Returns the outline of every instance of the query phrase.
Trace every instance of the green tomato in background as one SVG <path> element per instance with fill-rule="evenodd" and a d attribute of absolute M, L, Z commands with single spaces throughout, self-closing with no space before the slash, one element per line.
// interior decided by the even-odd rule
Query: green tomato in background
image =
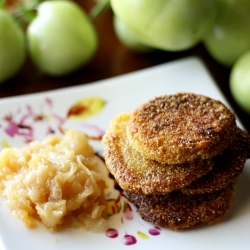
<path fill-rule="evenodd" d="M 153 50 L 152 48 L 148 46 L 143 44 L 136 39 L 136 35 L 134 33 L 132 29 L 131 29 L 123 22 L 118 18 L 115 16 L 114 15 L 113 21 L 115 32 L 118 38 L 123 45 L 129 49 L 135 52 L 140 53 L 145 53 L 149 52 Z"/>
<path fill-rule="evenodd" d="M 57 1 L 46 1 L 41 3 L 38 8 L 38 16 L 28 25 L 27 33 L 30 55 L 36 65 L 45 73 L 54 76 L 62 76 L 71 73 L 91 60 L 96 51 L 98 42 L 97 35 L 93 25 L 88 17 L 85 13 L 75 2 L 59 0 Z"/>
<path fill-rule="evenodd" d="M 218 12 L 216 20 L 214 24 L 210 30 L 207 34 L 204 39 L 204 43 L 206 47 L 209 52 L 217 61 L 226 66 L 231 67 L 238 58 L 245 52 L 250 49 L 250 0 L 217 0 L 218 4 Z"/>
<path fill-rule="evenodd" d="M 250 114 L 250 49 L 249 51 L 245 53 L 237 60 L 232 69 L 230 75 L 230 89 L 233 97 L 240 107 Z"/>
<path fill-rule="evenodd" d="M 26 56 L 26 52 L 25 35 L 21 29 L 12 17 L 6 10 L 0 9 L 0 83 L 3 82 L 12 77 L 19 71 L 23 64 L 25 60 Z"/>
<path fill-rule="evenodd" d="M 152 47 L 164 50 L 175 51 L 185 50 L 195 45 L 200 42 L 204 35 L 213 23 L 216 13 L 216 5 L 214 0 L 155 0 L 157 1 L 149 0 L 111 0 L 111 6 L 116 16 L 130 28 L 132 29 L 138 41 L 151 47 Z"/>

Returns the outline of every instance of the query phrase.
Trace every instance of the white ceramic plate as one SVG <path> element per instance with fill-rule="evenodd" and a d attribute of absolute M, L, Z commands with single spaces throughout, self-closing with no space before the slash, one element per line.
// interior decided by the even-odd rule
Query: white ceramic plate
<path fill-rule="evenodd" d="M 170 94 L 182 91 L 186 91 L 203 94 L 220 100 L 227 104 L 226 100 L 199 59 L 195 58 L 189 58 L 182 60 L 176 61 L 133 73 L 81 86 L 23 96 L 0 99 L 0 147 L 7 144 L 11 146 L 22 146 L 28 141 L 35 139 L 43 139 L 50 130 L 60 135 L 60 128 L 75 128 L 97 137 L 103 134 L 111 119 L 120 112 L 132 110 L 145 101 L 157 95 Z M 35 229 L 27 229 L 18 218 L 12 216 L 11 212 L 5 203 L 4 198 L 0 198 L 0 250 L 52 250 L 115 249 L 172 249 L 200 249 L 228 249 L 249 249 L 250 217 L 250 198 L 249 194 L 250 172 L 250 162 L 248 161 L 240 178 L 234 203 L 228 215 L 218 225 L 205 226 L 185 231 L 174 231 L 156 228 L 151 224 L 140 219 L 134 207 L 127 206 L 127 212 L 115 210 L 116 214 L 109 217 L 111 228 L 115 229 L 118 234 L 116 238 L 110 238 L 104 233 L 99 234 L 87 232 L 80 228 L 76 229 L 68 228 L 55 233 L 48 232 L 40 223 Z M 73 119 L 70 114 L 86 111 L 83 106 L 75 105 L 78 101 L 89 97 L 93 98 L 92 101 L 103 100 L 103 108 L 89 118 Z M 129 235 L 131 239 L 136 239 L 136 244 L 126 245 L 123 238 Z M 101 141 L 90 141 L 97 151 L 102 151 Z M 117 198 L 119 192 L 112 188 L 110 197 Z M 126 204 L 123 197 L 117 207 Z"/>

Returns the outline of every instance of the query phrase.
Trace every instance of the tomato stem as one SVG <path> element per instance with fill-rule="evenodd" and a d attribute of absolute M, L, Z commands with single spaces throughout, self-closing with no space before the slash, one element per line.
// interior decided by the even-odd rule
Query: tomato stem
<path fill-rule="evenodd" d="M 1 0 L 0 3 L 0 9 L 4 9 L 6 5 L 6 0 Z"/>
<path fill-rule="evenodd" d="M 33 4 L 27 5 L 28 4 L 18 2 L 16 6 L 11 12 L 11 14 L 13 17 L 19 24 L 21 26 L 24 28 L 36 17 L 36 13 L 37 7 L 43 0 L 37 0 L 32 3 Z"/>
<path fill-rule="evenodd" d="M 90 17 L 93 19 L 95 19 L 104 11 L 110 7 L 110 0 L 96 0 L 97 3 L 96 4 L 93 8 L 90 13 Z"/>
<path fill-rule="evenodd" d="M 36 8 L 32 7 L 33 8 L 27 8 L 26 6 L 22 5 L 20 5 L 20 9 L 23 15 L 24 16 L 28 23 L 32 21 L 36 16 Z"/>

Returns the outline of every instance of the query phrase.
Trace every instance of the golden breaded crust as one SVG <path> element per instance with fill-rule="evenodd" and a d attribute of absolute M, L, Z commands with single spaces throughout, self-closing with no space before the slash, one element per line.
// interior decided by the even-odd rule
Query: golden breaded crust
<path fill-rule="evenodd" d="M 222 152 L 232 140 L 236 126 L 235 116 L 225 105 L 218 101 L 205 96 L 191 93 L 180 93 L 173 95 L 165 95 L 154 98 L 141 105 L 131 113 L 127 129 L 127 136 L 132 146 L 145 157 L 154 160 L 164 163 L 173 164 L 181 163 L 198 159 L 205 159 L 210 158 Z"/>
<path fill-rule="evenodd" d="M 216 191 L 227 187 L 230 183 L 235 182 L 243 170 L 246 159 L 249 158 L 250 150 L 249 151 L 250 145 L 250 136 L 245 132 L 238 128 L 238 130 L 233 141 L 223 152 L 223 153 L 218 155 L 213 158 L 214 166 L 212 170 L 205 175 L 195 181 L 182 189 L 183 193 L 197 194 L 198 193 L 208 193 Z"/>
<path fill-rule="evenodd" d="M 132 192 L 148 194 L 165 193 L 184 187 L 205 174 L 211 169 L 213 165 L 211 159 L 207 159 L 193 162 L 191 163 L 175 164 L 173 165 L 160 163 L 156 161 L 147 159 L 135 150 L 131 146 L 126 136 L 126 129 L 130 115 L 130 113 L 122 113 L 113 119 L 103 139 L 104 149 L 104 155 L 107 167 L 114 176 L 118 183 L 124 190 Z"/>
<path fill-rule="evenodd" d="M 167 195 L 140 195 L 126 192 L 127 199 L 136 206 L 141 217 L 145 220 L 159 226 L 175 230 L 191 228 L 203 224 L 211 224 L 219 222 L 228 211 L 233 200 L 234 194 L 234 188 L 232 184 L 230 186 L 222 190 L 213 193 L 205 194 L 182 194 L 181 192 L 175 191 Z"/>

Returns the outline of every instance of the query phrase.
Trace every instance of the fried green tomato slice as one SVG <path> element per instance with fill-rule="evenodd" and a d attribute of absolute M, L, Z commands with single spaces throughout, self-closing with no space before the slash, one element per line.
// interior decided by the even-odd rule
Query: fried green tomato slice
<path fill-rule="evenodd" d="M 129 201 L 137 207 L 138 212 L 142 219 L 156 225 L 174 230 L 187 229 L 195 227 L 204 224 L 212 224 L 220 222 L 228 211 L 233 201 L 234 195 L 234 186 L 233 184 L 223 189 L 213 193 L 203 194 L 183 194 L 179 191 L 175 191 L 165 195 L 143 195 L 126 192 L 126 195 Z"/>
<path fill-rule="evenodd" d="M 132 146 L 145 157 L 159 162 L 171 164 L 179 164 L 184 162 L 210 158 L 222 152 L 232 140 L 234 136 L 236 128 L 236 120 L 234 114 L 221 102 L 205 96 L 197 94 L 183 92 L 172 95 L 165 95 L 156 97 L 148 101 L 141 105 L 131 113 L 127 128 L 127 136 Z"/>
<path fill-rule="evenodd" d="M 208 193 L 216 191 L 224 188 L 229 185 L 229 183 L 235 182 L 239 176 L 242 172 L 245 163 L 248 158 L 250 158 L 250 135 L 244 131 L 238 128 L 234 141 L 223 151 L 223 153 L 218 155 L 213 158 L 214 166 L 211 171 L 210 171 L 205 175 L 195 181 L 182 189 L 183 194 L 184 193 L 196 194 L 201 193 Z"/>
<path fill-rule="evenodd" d="M 112 120 L 103 139 L 104 149 L 104 156 L 107 167 L 114 176 L 121 188 L 127 191 L 145 194 L 151 194 L 166 193 L 183 187 L 209 172 L 213 166 L 211 159 L 200 160 L 181 164 L 172 164 L 160 163 L 154 160 L 145 158 L 145 157 L 132 147 L 126 135 L 126 130 L 130 116 L 130 113 L 121 113 Z"/>

